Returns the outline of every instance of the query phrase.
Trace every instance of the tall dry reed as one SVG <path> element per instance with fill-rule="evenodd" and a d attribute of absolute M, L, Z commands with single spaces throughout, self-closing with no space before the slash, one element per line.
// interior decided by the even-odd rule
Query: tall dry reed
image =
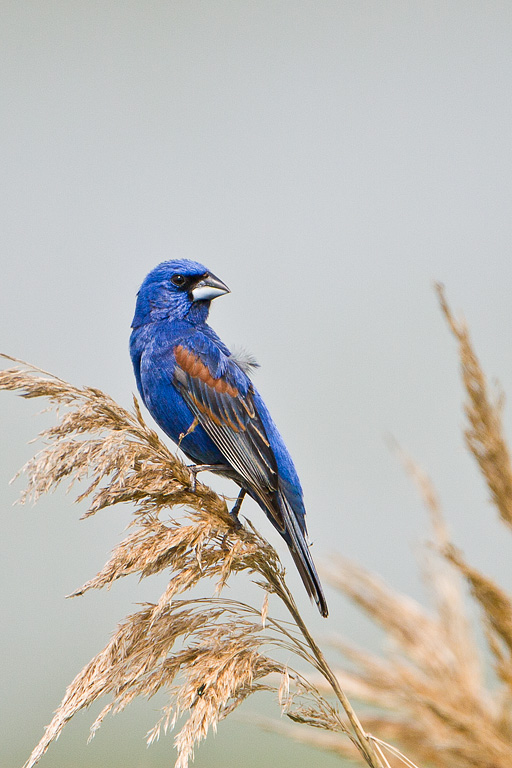
<path fill-rule="evenodd" d="M 469 563 L 451 541 L 435 488 L 426 474 L 403 451 L 398 454 L 415 483 L 431 518 L 432 540 L 424 553 L 423 575 L 433 599 L 433 610 L 428 610 L 414 600 L 389 588 L 378 576 L 341 557 L 333 558 L 324 572 L 324 578 L 358 605 L 387 635 L 389 650 L 384 656 L 371 654 L 336 637 L 332 644 L 351 665 L 337 668 L 337 679 L 350 696 L 368 705 L 365 726 L 400 747 L 412 761 L 436 768 L 510 768 L 512 764 L 512 595 Z M 466 324 L 455 319 L 447 304 L 442 286 L 436 286 L 441 309 L 456 340 L 466 398 L 464 407 L 467 423 L 464 431 L 466 443 L 488 488 L 489 498 L 507 532 L 512 525 L 512 468 L 502 420 L 503 395 L 493 396 L 473 348 Z M 263 726 L 344 756 L 359 757 L 337 734 L 313 733 L 264 720 Z M 482 653 L 474 636 L 479 634 L 470 617 L 472 606 L 467 606 L 467 590 L 478 606 L 487 647 Z M 324 682 L 318 677 L 313 680 L 321 692 L 328 692 Z M 494 671 L 490 674 L 489 659 Z"/>
<path fill-rule="evenodd" d="M 56 488 L 62 481 L 86 483 L 77 499 L 89 499 L 88 516 L 115 504 L 130 502 L 134 514 L 129 535 L 117 546 L 101 571 L 72 595 L 107 586 L 130 573 L 144 578 L 165 570 L 170 580 L 157 604 L 148 604 L 125 619 L 118 627 L 107 646 L 95 656 L 73 680 L 44 735 L 24 767 L 33 767 L 75 714 L 104 696 L 106 705 L 90 729 L 93 736 L 107 714 L 120 712 L 137 696 L 149 698 L 162 689 L 169 700 L 156 724 L 147 736 L 150 743 L 164 730 L 180 725 L 175 740 L 178 768 L 187 766 L 197 744 L 250 695 L 260 690 L 273 691 L 289 719 L 346 737 L 363 761 L 373 768 L 386 766 L 381 747 L 363 728 L 326 659 L 304 623 L 285 580 L 285 572 L 276 552 L 252 526 L 238 527 L 228 513 L 225 501 L 199 481 L 194 492 L 191 472 L 144 422 L 136 400 L 130 413 L 97 388 L 77 388 L 44 371 L 4 355 L 18 365 L 0 373 L 0 389 L 17 391 L 24 398 L 46 397 L 58 410 L 58 423 L 41 434 L 45 445 L 24 468 L 29 484 L 21 500 L 33 499 Z M 242 571 L 250 573 L 263 592 L 261 608 L 223 597 L 225 583 Z M 270 655 L 276 647 L 294 655 L 299 665 L 307 665 L 325 682 L 329 698 L 304 674 L 280 663 Z M 190 589 L 208 578 L 216 581 L 216 597 L 198 599 L 186 595 Z M 290 621 L 275 620 L 268 612 L 268 594 L 279 597 L 290 615 Z M 186 510 L 186 522 L 173 518 L 173 509 L 179 505 Z M 204 594 L 212 594 L 209 583 Z"/>

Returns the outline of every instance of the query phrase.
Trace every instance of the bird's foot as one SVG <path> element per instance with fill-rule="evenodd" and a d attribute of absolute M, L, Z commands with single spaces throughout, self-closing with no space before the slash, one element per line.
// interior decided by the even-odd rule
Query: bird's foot
<path fill-rule="evenodd" d="M 197 464 L 188 467 L 190 471 L 191 475 L 191 490 L 194 494 L 196 492 L 197 480 L 197 473 L 204 471 L 210 471 L 214 472 L 225 471 L 230 469 L 230 467 L 226 465 L 211 465 L 205 464 L 201 465 Z"/>

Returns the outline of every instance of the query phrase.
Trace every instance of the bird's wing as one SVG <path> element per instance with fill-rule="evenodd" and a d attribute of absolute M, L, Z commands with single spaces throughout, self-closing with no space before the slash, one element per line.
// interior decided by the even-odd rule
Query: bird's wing
<path fill-rule="evenodd" d="M 228 463 L 241 477 L 248 486 L 256 492 L 272 515 L 279 530 L 284 531 L 285 525 L 278 504 L 273 503 L 278 486 L 278 471 L 275 457 L 266 434 L 265 428 L 255 406 L 252 385 L 248 386 L 244 394 L 237 384 L 236 377 L 230 367 L 235 365 L 226 358 L 226 370 L 219 376 L 213 376 L 204 356 L 182 343 L 173 348 L 176 361 L 174 373 L 174 383 L 199 423 L 222 453 Z"/>

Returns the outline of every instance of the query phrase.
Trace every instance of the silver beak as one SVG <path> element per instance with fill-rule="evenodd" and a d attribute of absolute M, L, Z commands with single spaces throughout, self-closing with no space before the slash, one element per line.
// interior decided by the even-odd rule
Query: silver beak
<path fill-rule="evenodd" d="M 195 301 L 211 300 L 217 297 L 230 292 L 230 289 L 218 278 L 210 272 L 206 277 L 202 278 L 196 285 L 191 292 L 192 299 Z"/>

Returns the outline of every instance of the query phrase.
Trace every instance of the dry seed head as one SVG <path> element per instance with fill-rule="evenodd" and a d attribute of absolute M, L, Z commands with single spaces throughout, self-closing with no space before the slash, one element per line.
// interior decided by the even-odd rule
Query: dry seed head
<path fill-rule="evenodd" d="M 466 323 L 456 321 L 446 301 L 443 288 L 439 283 L 436 287 L 442 310 L 453 333 L 459 344 L 459 352 L 463 381 L 466 390 L 467 398 L 465 409 L 468 425 L 465 431 L 467 445 L 477 462 L 488 487 L 491 498 L 504 522 L 512 527 L 512 467 L 509 450 L 504 434 L 502 422 L 503 396 L 500 392 L 494 403 L 491 398 L 486 377 L 472 346 Z"/>
<path fill-rule="evenodd" d="M 45 733 L 25 766 L 32 768 L 73 715 L 105 695 L 111 698 L 91 726 L 91 738 L 109 713 L 121 712 L 136 696 L 151 697 L 163 688 L 170 697 L 160 720 L 147 736 L 151 743 L 162 731 L 186 718 L 175 739 L 179 768 L 186 768 L 197 743 L 254 691 L 276 689 L 269 676 L 282 673 L 283 667 L 264 652 L 264 646 L 290 651 L 322 670 L 328 669 L 319 656 L 284 580 L 285 572 L 274 549 L 250 525 L 239 529 L 228 514 L 225 502 L 200 482 L 193 493 L 190 472 L 145 424 L 136 400 L 131 414 L 98 389 L 73 387 L 43 371 L 27 366 L 27 370 L 13 369 L 0 373 L 0 388 L 18 390 L 26 398 L 45 396 L 59 409 L 60 422 L 41 433 L 46 445 L 25 467 L 29 485 L 21 500 L 33 499 L 56 488 L 62 480 L 88 482 L 77 499 L 89 499 L 88 516 L 116 503 L 131 502 L 135 513 L 127 537 L 116 548 L 100 572 L 72 594 L 76 597 L 91 589 L 109 586 L 116 580 L 134 572 L 144 577 L 169 569 L 170 581 L 158 603 L 146 605 L 122 622 L 108 644 L 73 680 Z M 218 595 L 230 576 L 246 570 L 266 592 L 261 610 L 220 597 L 190 600 L 179 597 L 204 578 L 214 578 Z M 323 728 L 346 730 L 335 709 L 302 677 L 293 672 L 297 690 L 303 701 L 293 714 Z M 291 626 L 268 617 L 268 593 L 278 594 L 297 624 Z M 178 505 L 185 507 L 187 524 L 170 516 L 169 510 Z M 369 760 L 369 765 L 380 768 L 381 762 Z M 344 708 L 356 719 L 347 701 Z"/>

